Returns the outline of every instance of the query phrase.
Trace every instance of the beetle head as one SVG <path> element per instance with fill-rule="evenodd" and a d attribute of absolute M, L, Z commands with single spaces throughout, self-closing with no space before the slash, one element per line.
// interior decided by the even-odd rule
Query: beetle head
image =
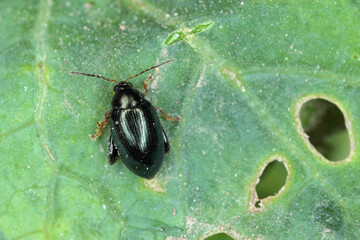
<path fill-rule="evenodd" d="M 114 92 L 117 92 L 125 89 L 132 88 L 133 88 L 133 87 L 132 83 L 124 81 L 121 82 L 114 86 Z"/>

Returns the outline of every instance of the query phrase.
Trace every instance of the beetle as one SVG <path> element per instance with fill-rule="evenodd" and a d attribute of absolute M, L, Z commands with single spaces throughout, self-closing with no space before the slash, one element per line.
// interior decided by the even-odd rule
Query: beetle
<path fill-rule="evenodd" d="M 97 123 L 98 128 L 95 135 L 90 135 L 90 139 L 94 140 L 101 135 L 103 128 L 110 122 L 111 131 L 108 148 L 108 154 L 109 164 L 113 165 L 120 157 L 130 170 L 140 177 L 148 179 L 152 179 L 159 170 L 163 162 L 164 157 L 170 150 L 170 146 L 168 138 L 161 124 L 156 111 L 159 111 L 168 121 L 180 121 L 181 119 L 177 117 L 171 117 L 165 114 L 165 112 L 159 108 L 153 106 L 145 97 L 148 91 L 148 85 L 153 76 L 150 74 L 144 85 L 145 91 L 142 93 L 133 87 L 132 83 L 128 82 L 129 79 L 134 78 L 146 72 L 170 62 L 175 61 L 175 59 L 171 59 L 144 70 L 137 74 L 129 77 L 124 81 L 120 81 L 109 79 L 98 75 L 79 72 L 69 72 L 72 74 L 76 74 L 100 78 L 104 80 L 117 83 L 113 88 L 114 94 L 111 104 L 111 109 L 105 113 L 105 117 L 102 121 Z"/>

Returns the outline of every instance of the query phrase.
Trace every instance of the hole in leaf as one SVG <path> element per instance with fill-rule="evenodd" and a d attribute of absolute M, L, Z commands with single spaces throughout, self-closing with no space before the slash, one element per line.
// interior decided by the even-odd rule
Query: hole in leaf
<path fill-rule="evenodd" d="M 213 235 L 206 238 L 205 240 L 234 240 L 233 238 L 228 235 L 224 233 L 220 233 Z"/>
<path fill-rule="evenodd" d="M 283 162 L 277 160 L 273 160 L 275 161 L 270 162 L 265 168 L 260 177 L 260 179 L 256 186 L 256 192 L 259 199 L 259 200 L 272 196 L 276 195 L 285 184 L 288 175 L 287 170 Z M 255 206 L 256 208 L 260 208 L 260 201 L 256 201 Z"/>
<path fill-rule="evenodd" d="M 325 99 L 312 99 L 302 104 L 299 115 L 303 130 L 309 138 L 309 141 L 314 148 L 324 157 L 330 161 L 340 161 L 345 159 L 349 156 L 350 150 L 350 143 L 349 134 L 346 128 L 344 116 L 338 106 Z"/>

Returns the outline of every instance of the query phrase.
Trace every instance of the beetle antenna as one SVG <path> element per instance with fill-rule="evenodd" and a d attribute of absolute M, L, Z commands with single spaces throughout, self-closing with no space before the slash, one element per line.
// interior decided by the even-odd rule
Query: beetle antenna
<path fill-rule="evenodd" d="M 99 75 L 85 73 L 79 72 L 74 72 L 72 71 L 68 73 L 73 74 L 75 74 L 87 76 L 100 78 L 110 82 L 113 82 L 118 83 L 118 81 L 116 80 L 112 80 Z"/>
<path fill-rule="evenodd" d="M 144 70 L 137 74 L 133 76 L 128 77 L 125 81 L 127 82 L 129 79 L 134 78 L 144 73 L 153 69 L 161 66 L 168 63 L 177 60 L 175 59 L 171 59 L 169 60 L 168 60 L 159 64 Z"/>

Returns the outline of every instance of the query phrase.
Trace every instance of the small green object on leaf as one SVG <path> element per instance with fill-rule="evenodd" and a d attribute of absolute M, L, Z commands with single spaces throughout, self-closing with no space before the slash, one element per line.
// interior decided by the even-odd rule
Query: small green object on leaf
<path fill-rule="evenodd" d="M 212 22 L 208 22 L 208 23 L 199 24 L 193 28 L 190 32 L 192 34 L 199 33 L 206 30 L 207 28 L 213 24 Z"/>
<path fill-rule="evenodd" d="M 170 34 L 170 36 L 166 39 L 165 44 L 170 45 L 171 45 L 178 42 L 182 40 L 186 37 L 186 34 L 182 31 L 178 30 Z"/>
<path fill-rule="evenodd" d="M 171 45 L 180 41 L 184 39 L 186 39 L 186 37 L 191 35 L 205 31 L 210 26 L 214 23 L 211 22 L 206 22 L 208 23 L 199 24 L 190 30 L 190 32 L 185 32 L 181 30 L 177 30 L 170 34 L 170 36 L 166 39 L 165 44 L 170 45 Z"/>

